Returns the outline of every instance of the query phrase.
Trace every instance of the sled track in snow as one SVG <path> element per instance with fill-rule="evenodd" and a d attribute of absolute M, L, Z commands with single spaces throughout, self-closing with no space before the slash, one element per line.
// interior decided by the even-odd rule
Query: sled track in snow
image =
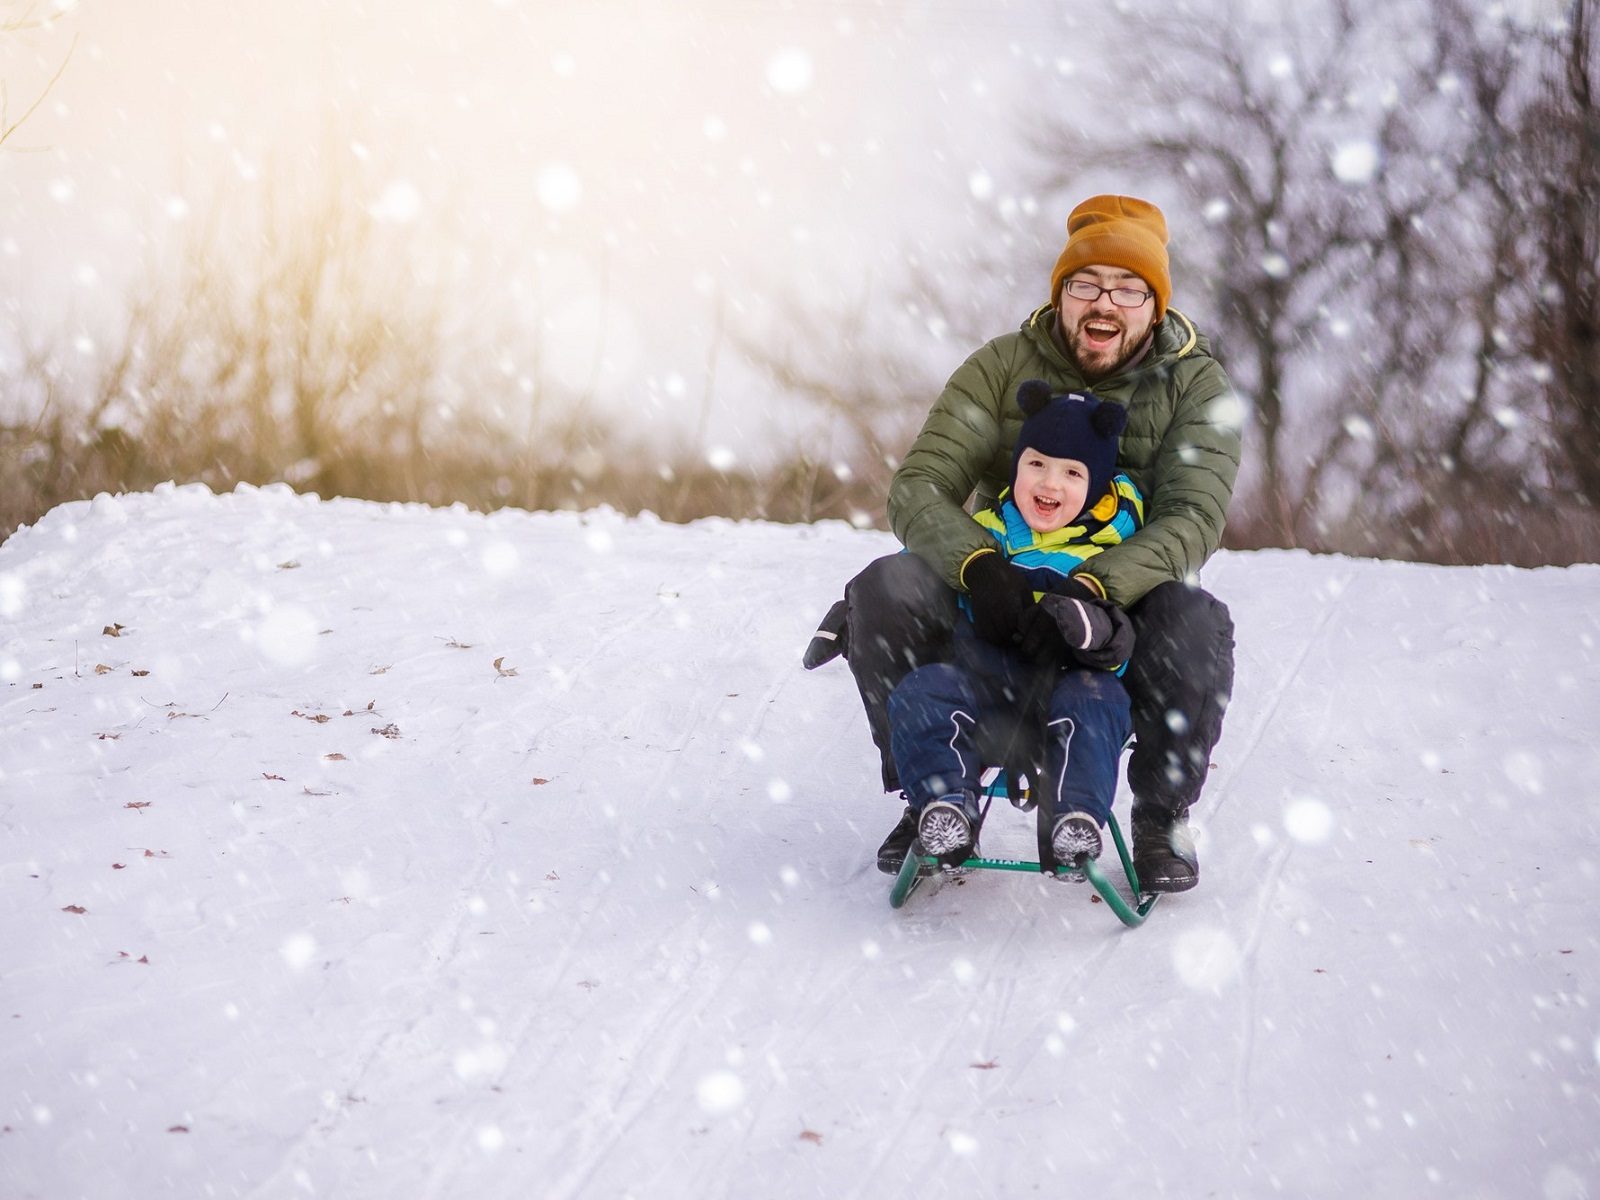
<path fill-rule="evenodd" d="M 1246 738 L 1243 746 L 1231 765 L 1228 774 L 1230 779 L 1237 775 L 1260 747 L 1313 648 L 1320 644 L 1339 609 L 1338 600 L 1345 594 L 1354 575 L 1354 569 L 1346 569 L 1338 578 L 1338 590 L 1324 605 L 1314 625 L 1300 644 L 1299 651 L 1272 687 Z M 1229 791 L 1225 786 L 1210 807 L 1210 815 L 1214 817 L 1223 811 L 1229 799 Z"/>
<path fill-rule="evenodd" d="M 477 894 L 494 855 L 494 836 L 484 814 L 488 806 L 485 800 L 473 820 L 466 823 L 475 838 L 474 859 L 469 877 L 459 888 L 447 914 L 423 940 L 420 969 L 399 990 L 399 996 L 382 1001 L 383 1018 L 374 1022 L 374 1029 L 345 1060 L 348 1065 L 338 1071 L 338 1096 L 361 1095 L 364 1081 L 392 1044 L 406 1038 L 416 1029 L 435 1000 L 437 983 L 461 948 L 462 932 L 471 913 L 470 897 Z M 348 1108 L 342 1107 L 330 1115 L 318 1114 L 282 1149 L 279 1167 L 244 1195 L 250 1200 L 265 1200 L 299 1190 L 297 1179 L 319 1148 L 329 1144 L 344 1125 Z"/>
<path fill-rule="evenodd" d="M 1285 843 L 1273 856 L 1271 865 L 1260 885 L 1256 906 L 1251 918 L 1247 937 L 1240 951 L 1241 957 L 1239 972 L 1241 999 L 1239 1006 L 1239 1030 L 1232 1089 L 1235 1116 L 1234 1131 L 1239 1161 L 1246 1161 L 1251 1149 L 1253 1126 L 1250 1117 L 1252 1081 L 1258 1016 L 1258 956 L 1269 910 L 1293 847 Z"/>
<path fill-rule="evenodd" d="M 983 988 L 969 989 L 967 1004 L 958 1012 L 937 1011 L 945 1033 L 921 1060 L 923 1064 L 903 1086 L 904 1095 L 915 1098 L 893 1127 L 880 1132 L 876 1154 L 858 1176 L 855 1188 L 845 1194 L 852 1200 L 894 1193 L 909 1178 L 935 1177 L 948 1166 L 948 1151 L 941 1142 L 918 1140 L 907 1146 L 907 1134 L 926 1134 L 929 1111 L 920 1097 L 933 1094 L 931 1082 L 936 1072 L 950 1070 L 952 1044 L 970 1029 L 970 1017 L 981 1007 L 988 1017 L 980 1023 L 985 1044 L 993 1047 L 1014 999 L 1016 982 L 1004 972 L 996 972 L 996 964 L 1004 960 L 1028 917 L 1020 912 L 1010 925 L 1008 936 L 995 941 L 985 959 L 981 974 L 992 979 L 998 975 L 1007 979 L 998 1005 Z M 1109 938 L 1086 956 L 1058 989 L 1063 996 L 1079 995 L 1107 968 L 1122 939 Z M 917 1169 L 906 1171 L 905 1152 L 920 1150 Z M 942 1130 L 951 1127 L 948 1112 L 938 1118 Z M 1040 1026 L 1036 1022 L 1023 1037 L 1034 1038 Z M 963 1110 L 970 1117 L 978 1103 L 977 1099 Z"/>
<path fill-rule="evenodd" d="M 643 1115 L 657 1105 L 682 1057 L 693 1030 L 719 1001 L 728 971 L 706 961 L 697 946 L 704 924 L 702 915 L 683 923 L 689 929 L 677 939 L 689 947 L 687 981 L 637 1025 L 635 1034 L 622 1046 L 607 1067 L 585 1087 L 581 1109 L 565 1124 L 561 1146 L 549 1156 L 550 1166 L 567 1165 L 559 1178 L 548 1184 L 542 1194 L 551 1199 L 583 1196 L 588 1182 Z M 439 1173 L 439 1184 L 449 1179 L 449 1171 Z"/>
<path fill-rule="evenodd" d="M 505 1062 L 490 1076 L 486 1076 L 484 1086 L 494 1089 L 502 1086 L 513 1071 L 538 1077 L 559 1047 L 559 1040 L 551 1036 L 538 1045 L 539 1053 L 531 1069 L 520 1067 L 524 1047 L 528 1046 L 531 1030 L 540 1020 L 559 1007 L 554 1001 L 578 950 L 588 943 L 590 929 L 605 907 L 605 896 L 615 884 L 614 874 L 602 871 L 595 874 L 592 885 L 585 889 L 577 906 L 576 918 L 553 962 L 541 963 L 542 986 L 530 994 L 522 1008 L 523 1017 L 509 1028 L 503 1040 L 510 1050 Z M 479 1153 L 473 1141 L 476 1131 L 460 1123 L 445 1145 L 439 1150 L 422 1195 L 448 1194 L 464 1151 L 475 1158 Z"/>

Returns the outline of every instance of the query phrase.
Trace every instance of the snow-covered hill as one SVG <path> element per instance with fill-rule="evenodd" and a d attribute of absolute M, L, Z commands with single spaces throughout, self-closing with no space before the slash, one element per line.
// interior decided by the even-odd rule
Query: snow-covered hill
<path fill-rule="evenodd" d="M 1128 932 L 1085 887 L 990 873 L 925 891 L 896 913 L 871 855 L 893 818 L 844 665 L 803 673 L 799 651 L 842 581 L 893 541 L 852 529 L 429 509 L 174 487 L 63 507 L 0 545 L 0 1195 L 22 1197 L 782 1197 L 987 1196 L 1591 1197 L 1600 1195 L 1600 892 L 1594 730 L 1600 723 L 1600 569 L 1440 569 L 1274 552 L 1218 556 L 1205 583 L 1233 607 L 1240 643 L 1237 694 L 1201 812 L 1202 885 Z M 990 852 L 1029 848 L 1027 820 L 1005 809 L 985 837 Z"/>

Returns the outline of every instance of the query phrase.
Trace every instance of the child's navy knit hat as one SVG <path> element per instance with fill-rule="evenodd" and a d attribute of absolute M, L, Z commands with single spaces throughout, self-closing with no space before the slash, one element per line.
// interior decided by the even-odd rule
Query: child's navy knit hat
<path fill-rule="evenodd" d="M 1018 388 L 1017 402 L 1025 417 L 1014 447 L 1010 484 L 1015 487 L 1017 471 L 1023 452 L 1028 449 L 1053 457 L 1079 460 L 1088 470 L 1088 485 L 1085 510 L 1093 507 L 1109 491 L 1116 468 L 1119 436 L 1127 424 L 1127 410 L 1121 405 L 1086 392 L 1054 395 L 1046 382 L 1037 379 L 1024 381 Z"/>

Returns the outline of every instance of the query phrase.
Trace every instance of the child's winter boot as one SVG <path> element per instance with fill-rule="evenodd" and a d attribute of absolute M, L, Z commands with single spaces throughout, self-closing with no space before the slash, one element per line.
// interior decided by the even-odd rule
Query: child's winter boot
<path fill-rule="evenodd" d="M 1081 868 L 1087 859 L 1098 859 L 1102 846 L 1098 823 L 1092 815 L 1079 809 L 1058 815 L 1053 825 L 1051 843 L 1054 856 L 1057 862 L 1063 865 Z"/>
<path fill-rule="evenodd" d="M 953 793 L 925 804 L 918 817 L 918 837 L 925 852 L 937 858 L 942 865 L 957 865 L 972 856 L 975 847 L 977 826 L 979 815 L 975 796 L 968 792 Z"/>

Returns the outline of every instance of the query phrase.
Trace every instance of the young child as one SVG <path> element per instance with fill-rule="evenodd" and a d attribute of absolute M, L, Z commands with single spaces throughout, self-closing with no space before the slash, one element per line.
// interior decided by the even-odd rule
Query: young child
<path fill-rule="evenodd" d="M 961 597 L 947 656 L 909 672 L 888 697 L 891 749 L 909 806 L 899 831 L 908 845 L 912 827 L 925 852 L 950 865 L 975 853 L 980 775 L 987 765 L 1006 762 L 1019 731 L 1033 748 L 1037 774 L 1028 781 L 1036 799 L 1047 793 L 1055 813 L 1050 846 L 1059 863 L 1078 866 L 1101 853 L 1100 829 L 1110 814 L 1122 748 L 1131 733 L 1130 703 L 1118 677 L 1132 651 L 1133 631 L 1126 614 L 1069 576 L 1080 563 L 1131 535 L 1143 521 L 1143 499 L 1130 478 L 1115 471 L 1119 437 L 1128 417 L 1122 406 L 1081 392 L 1055 396 L 1044 382 L 1032 379 L 1019 387 L 1017 400 L 1026 417 L 1016 443 L 1011 483 L 998 508 L 975 514 L 996 542 L 968 559 L 961 573 L 971 595 Z"/>

